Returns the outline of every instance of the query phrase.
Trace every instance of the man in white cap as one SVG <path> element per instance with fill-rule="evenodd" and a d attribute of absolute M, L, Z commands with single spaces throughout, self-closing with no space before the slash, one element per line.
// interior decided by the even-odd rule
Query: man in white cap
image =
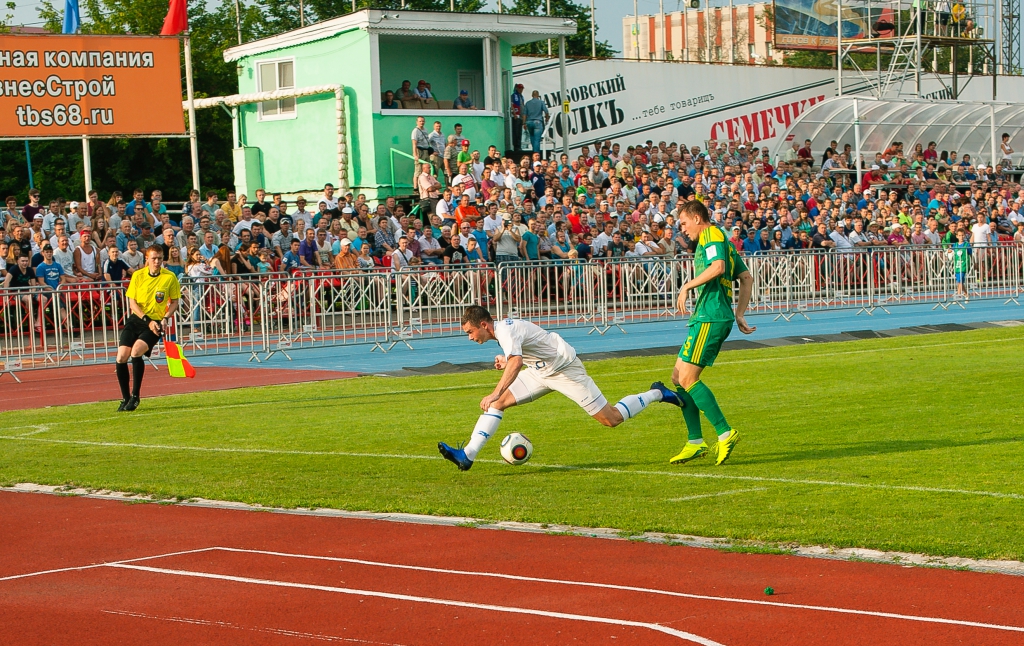
<path fill-rule="evenodd" d="M 346 206 L 341 209 L 341 216 L 340 221 L 342 230 L 347 232 L 348 239 L 354 239 L 357 235 L 360 224 L 358 220 L 354 218 L 354 209 L 350 206 Z"/>
<path fill-rule="evenodd" d="M 869 188 L 865 188 L 862 192 L 862 198 L 858 201 L 856 206 L 858 211 L 865 208 L 871 208 L 873 201 L 873 191 Z"/>
<path fill-rule="evenodd" d="M 835 228 L 829 236 L 835 244 L 836 249 L 841 252 L 846 251 L 851 251 L 854 246 L 848 234 L 844 220 L 840 219 L 837 223 Z"/>
<path fill-rule="evenodd" d="M 358 269 L 358 260 L 356 254 L 352 253 L 351 242 L 347 237 L 342 237 L 338 242 L 338 252 L 335 254 L 333 262 L 335 269 L 348 270 Z"/>

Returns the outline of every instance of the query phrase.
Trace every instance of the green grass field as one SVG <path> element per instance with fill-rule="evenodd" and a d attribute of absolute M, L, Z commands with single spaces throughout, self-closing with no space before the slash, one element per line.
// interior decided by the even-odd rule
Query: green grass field
<path fill-rule="evenodd" d="M 463 474 L 436 455 L 436 441 L 465 441 L 479 412 L 478 402 L 494 385 L 498 372 L 410 378 L 369 378 L 148 399 L 133 415 L 116 414 L 111 403 L 5 413 L 0 442 L 0 484 L 31 482 L 272 505 L 392 511 L 615 528 L 628 532 L 659 531 L 788 544 L 854 546 L 980 558 L 1024 559 L 1024 446 L 1021 441 L 1024 413 L 1020 390 L 1022 330 L 1007 328 L 834 344 L 727 352 L 706 376 L 730 421 L 744 436 L 729 463 L 717 468 L 710 459 L 676 467 L 666 462 L 686 441 L 680 410 L 662 403 L 616 429 L 603 428 L 558 393 L 507 413 L 498 436 L 517 429 L 532 438 L 536 451 L 530 464 L 516 468 L 499 462 L 497 441 L 492 441 L 471 471 Z M 612 402 L 669 376 L 673 356 L 593 362 L 587 368 Z"/>

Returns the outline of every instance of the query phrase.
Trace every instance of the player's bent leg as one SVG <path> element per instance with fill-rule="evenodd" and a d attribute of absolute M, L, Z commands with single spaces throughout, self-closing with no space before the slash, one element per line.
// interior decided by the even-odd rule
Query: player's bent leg
<path fill-rule="evenodd" d="M 672 379 L 674 384 L 685 389 L 687 389 L 700 379 L 703 366 L 690 363 L 681 358 L 677 358 L 673 371 Z"/>
<path fill-rule="evenodd" d="M 462 471 L 468 471 L 472 466 L 477 456 L 489 439 L 496 433 L 502 419 L 504 409 L 532 401 L 551 392 L 529 369 L 521 372 L 509 389 L 480 416 L 468 442 L 463 446 L 453 447 L 443 442 L 438 442 L 438 450 L 445 459 L 453 463 Z"/>
<path fill-rule="evenodd" d="M 729 330 L 724 325 L 702 324 L 711 326 L 708 331 L 703 333 L 704 343 L 698 346 L 696 351 L 684 359 L 682 351 L 673 373 L 673 381 L 681 386 L 684 392 L 680 394 L 684 404 L 684 416 L 687 404 L 692 401 L 712 424 L 718 435 L 718 447 L 716 465 L 721 465 L 728 459 L 739 440 L 738 434 L 729 425 L 722 412 L 712 391 L 699 379 L 704 366 L 711 366 Z M 699 427 L 699 420 L 691 427 L 692 422 L 688 419 L 687 424 L 690 437 L 688 445 L 698 445 Z"/>
<path fill-rule="evenodd" d="M 614 427 L 626 420 L 635 417 L 645 410 L 650 404 L 664 400 L 665 396 L 662 388 L 651 388 L 650 390 L 637 394 L 625 396 L 613 406 L 605 404 L 602 410 L 593 417 L 607 426 Z M 669 395 L 675 400 L 674 392 Z"/>
<path fill-rule="evenodd" d="M 611 405 L 606 402 L 602 409 L 592 415 L 595 420 L 608 427 L 615 427 L 622 423 L 625 419 L 617 408 Z"/>
<path fill-rule="evenodd" d="M 479 417 L 469 440 L 463 450 L 467 459 L 471 462 L 475 460 L 480 451 L 491 437 L 495 434 L 503 418 L 503 411 L 516 405 L 516 399 L 510 388 Z"/>

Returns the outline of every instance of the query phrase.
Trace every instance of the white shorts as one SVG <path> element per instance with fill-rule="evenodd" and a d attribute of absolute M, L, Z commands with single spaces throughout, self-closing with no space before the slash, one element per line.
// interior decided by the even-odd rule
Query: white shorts
<path fill-rule="evenodd" d="M 603 409 L 608 402 L 579 359 L 576 359 L 560 372 L 545 376 L 539 375 L 535 369 L 529 368 L 522 370 L 509 389 L 516 400 L 517 405 L 531 402 L 553 391 L 559 392 L 578 404 L 589 415 L 593 416 Z"/>

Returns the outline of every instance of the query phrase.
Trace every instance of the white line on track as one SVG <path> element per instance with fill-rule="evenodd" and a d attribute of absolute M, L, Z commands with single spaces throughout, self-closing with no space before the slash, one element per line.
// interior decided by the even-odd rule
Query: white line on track
<path fill-rule="evenodd" d="M 82 566 L 52 569 L 2 577 L 0 577 L 0 582 L 20 579 L 50 574 L 75 571 L 79 571 L 120 564 L 127 564 L 142 561 L 150 560 L 220 549 L 212 547 L 190 550 L 180 551 L 149 556 L 111 562 L 103 562 Z"/>
<path fill-rule="evenodd" d="M 744 493 L 766 491 L 768 488 L 761 488 L 741 489 L 724 491 L 712 493 L 689 496 L 667 499 L 667 502 L 677 502 L 688 501 L 707 498 L 726 496 L 735 495 Z"/>
<path fill-rule="evenodd" d="M 347 563 L 385 568 L 408 570 L 472 577 L 483 577 L 518 581 L 615 590 L 710 601 L 857 615 L 929 623 L 945 624 L 1024 633 L 1024 627 L 943 618 L 826 606 L 821 606 L 695 594 L 652 588 L 591 582 L 534 577 L 488 572 L 456 570 L 373 561 L 340 557 L 333 557 L 225 547 L 215 547 L 214 550 L 248 554 L 258 554 L 279 557 Z M 124 565 L 119 567 L 138 569 L 148 569 L 143 566 Z"/>
<path fill-rule="evenodd" d="M 593 623 L 643 628 L 659 632 L 704 646 L 724 646 L 723 644 L 686 632 L 653 623 L 603 617 L 470 602 L 358 589 L 279 581 L 227 575 L 126 564 L 117 564 L 111 563 L 109 567 L 154 573 L 234 582 L 274 587 L 302 589 L 395 600 L 506 613 L 537 616 Z"/>
<path fill-rule="evenodd" d="M 312 633 L 265 627 L 249 627 L 222 621 L 213 621 L 193 618 L 161 616 L 135 612 L 111 610 L 103 610 L 102 613 L 130 617 L 204 626 L 242 630 L 315 640 L 319 641 L 370 644 L 386 646 L 404 646 L 390 642 L 383 642 Z"/>
<path fill-rule="evenodd" d="M 758 476 L 748 476 L 701 472 L 640 470 L 549 464 L 532 461 L 522 466 L 530 468 L 643 476 L 727 480 L 866 489 L 990 497 L 1004 499 L 1024 500 L 1024 494 L 1009 492 L 996 492 L 977 490 L 877 483 L 864 483 Z M 55 444 L 150 450 L 187 451 L 218 453 L 285 455 L 394 459 L 409 460 L 441 460 L 441 456 L 429 455 L 297 450 L 149 444 L 45 438 L 32 436 L 27 437 L 3 435 L 0 440 L 48 443 Z M 476 462 L 502 464 L 502 461 L 481 459 Z"/>

